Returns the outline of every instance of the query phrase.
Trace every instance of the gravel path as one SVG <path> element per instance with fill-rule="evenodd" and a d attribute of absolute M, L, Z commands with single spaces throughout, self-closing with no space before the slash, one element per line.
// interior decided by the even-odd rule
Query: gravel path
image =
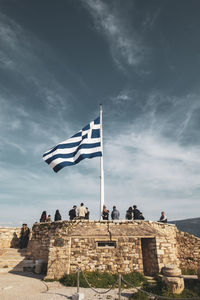
<path fill-rule="evenodd" d="M 0 299 L 3 300 L 58 300 L 71 299 L 72 295 L 76 292 L 76 288 L 70 287 L 65 287 L 57 282 L 47 282 L 42 281 L 42 277 L 40 275 L 36 275 L 32 273 L 25 272 L 16 274 L 12 273 L 6 273 L 0 274 Z M 88 288 L 80 288 L 80 293 L 84 293 L 84 300 L 107 299 L 118 300 L 118 289 L 112 290 L 106 294 L 101 295 L 96 293 Z M 122 291 L 121 300 L 129 299 L 133 292 L 133 289 L 129 290 Z M 98 291 L 103 291 L 103 289 L 98 289 Z"/>

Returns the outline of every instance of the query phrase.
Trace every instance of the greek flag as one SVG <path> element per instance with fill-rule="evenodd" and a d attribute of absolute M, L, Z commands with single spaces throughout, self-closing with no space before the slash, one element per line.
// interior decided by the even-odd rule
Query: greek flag
<path fill-rule="evenodd" d="M 56 172 L 57 172 L 66 166 L 74 165 L 78 163 L 82 160 L 86 158 L 91 158 L 95 157 L 102 156 L 101 140 L 100 133 L 100 117 L 98 117 L 69 139 L 62 142 L 57 145 L 43 154 L 43 160 Z"/>

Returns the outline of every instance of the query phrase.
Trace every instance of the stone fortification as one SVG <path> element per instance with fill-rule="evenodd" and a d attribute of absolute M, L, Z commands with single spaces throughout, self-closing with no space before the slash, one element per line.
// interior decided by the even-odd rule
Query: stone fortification
<path fill-rule="evenodd" d="M 173 264 L 183 269 L 193 269 L 197 270 L 200 257 L 200 239 L 189 234 L 180 231 L 173 225 L 147 221 L 98 221 L 78 220 L 76 221 L 61 221 L 49 223 L 35 223 L 32 230 L 32 235 L 29 242 L 27 254 L 34 260 L 38 260 L 42 259 L 47 265 L 47 278 L 59 278 L 65 273 L 70 273 L 75 272 L 78 266 L 85 271 L 92 271 L 96 270 L 103 271 L 128 273 L 135 270 L 143 273 L 147 275 L 152 275 L 161 271 L 161 268 L 169 264 Z M 12 228 L 4 227 L 0 229 L 0 253 L 4 248 L 17 247 L 20 228 Z"/>
<path fill-rule="evenodd" d="M 188 233 L 177 230 L 176 229 L 176 234 L 177 248 L 178 258 L 180 262 L 180 268 L 183 269 L 187 270 L 188 269 L 192 269 L 197 270 L 200 265 L 200 238 L 195 237 L 195 236 Z"/>
<path fill-rule="evenodd" d="M 108 221 L 103 222 L 95 221 L 84 221 L 68 222 L 70 221 L 38 224 L 34 224 L 32 239 L 29 244 L 29 251 L 31 252 L 32 258 L 43 259 L 48 263 L 48 269 L 47 278 L 57 278 L 66 273 L 76 272 L 77 266 L 86 271 L 95 271 L 93 270 L 116 272 L 130 272 L 136 270 L 150 275 L 159 272 L 163 266 L 170 263 L 179 264 L 177 257 L 176 236 L 175 226 L 145 221 Z"/>

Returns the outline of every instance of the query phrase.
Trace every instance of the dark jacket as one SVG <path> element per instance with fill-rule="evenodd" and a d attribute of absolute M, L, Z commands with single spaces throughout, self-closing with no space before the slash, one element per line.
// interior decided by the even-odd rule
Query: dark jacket
<path fill-rule="evenodd" d="M 54 221 L 58 221 L 61 220 L 61 216 L 59 211 L 57 210 L 55 214 Z"/>
<path fill-rule="evenodd" d="M 105 210 L 107 211 L 103 210 L 102 215 L 103 220 L 109 220 L 109 210 Z"/>
<path fill-rule="evenodd" d="M 128 220 L 132 220 L 132 209 L 128 209 L 126 212 L 126 219 Z"/>
<path fill-rule="evenodd" d="M 74 220 L 72 219 L 76 218 L 76 209 L 72 208 L 69 212 L 70 220 Z"/>
<path fill-rule="evenodd" d="M 132 210 L 133 214 L 133 218 L 134 220 L 138 220 L 140 217 L 140 211 L 136 208 Z"/>

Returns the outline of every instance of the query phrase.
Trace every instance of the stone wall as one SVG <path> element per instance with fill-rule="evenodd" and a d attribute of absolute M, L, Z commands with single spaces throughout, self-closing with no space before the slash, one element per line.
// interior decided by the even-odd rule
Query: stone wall
<path fill-rule="evenodd" d="M 81 267 L 82 270 L 91 271 L 97 270 L 101 271 L 120 272 L 129 272 L 136 270 L 140 272 L 144 272 L 144 265 L 148 274 L 153 274 L 158 272 L 166 263 L 174 263 L 178 264 L 177 256 L 175 225 L 167 225 L 144 221 L 115 221 L 103 222 L 82 220 L 84 221 L 68 222 L 70 221 L 47 223 L 34 224 L 32 239 L 29 243 L 29 251 L 31 251 L 32 258 L 39 259 L 44 259 L 48 264 L 48 278 L 57 278 L 66 273 L 76 272 L 77 267 Z M 98 242 L 106 242 L 113 241 L 115 245 L 100 247 Z M 148 245 L 148 254 L 145 248 L 146 242 Z M 149 253 L 151 257 L 148 258 Z M 148 265 L 149 258 L 150 264 Z"/>
<path fill-rule="evenodd" d="M 96 221 L 80 220 L 75 222 L 63 221 L 48 223 L 35 223 L 32 232 L 32 236 L 28 245 L 28 254 L 33 259 L 43 259 L 48 265 L 47 278 L 59 278 L 65 273 L 70 273 L 75 272 L 78 267 L 86 271 L 92 271 L 96 270 L 114 272 L 130 272 L 135 270 L 150 275 L 161 271 L 162 267 L 168 264 L 174 264 L 183 269 L 197 269 L 200 258 L 200 239 L 189 234 L 180 231 L 173 225 L 147 221 Z M 21 228 L 0 227 L 0 254 L 4 248 L 17 247 Z"/>
<path fill-rule="evenodd" d="M 18 239 L 20 234 L 21 228 L 13 227 L 0 227 L 0 250 L 3 250 L 5 248 L 17 248 L 19 240 Z"/>
<path fill-rule="evenodd" d="M 200 263 L 200 238 L 198 238 L 188 233 L 177 230 L 176 232 L 177 248 L 177 256 L 180 262 L 180 268 L 183 269 L 192 269 L 197 271 L 198 268 Z"/>

